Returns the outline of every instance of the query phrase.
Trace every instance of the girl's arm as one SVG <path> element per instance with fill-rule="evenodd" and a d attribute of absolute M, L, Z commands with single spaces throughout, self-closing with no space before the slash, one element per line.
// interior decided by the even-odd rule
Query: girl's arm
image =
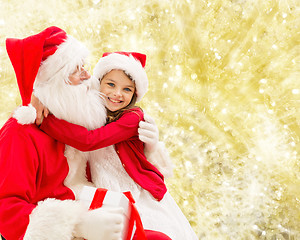
<path fill-rule="evenodd" d="M 141 110 L 136 110 L 128 111 L 121 116 L 121 118 L 116 121 L 94 130 L 88 130 L 84 127 L 74 124 L 68 122 L 57 118 L 53 115 L 49 115 L 48 117 L 44 119 L 40 127 L 40 129 L 55 139 L 82 151 L 90 151 L 109 146 L 139 135 L 137 130 L 139 123 L 143 118 L 143 114 Z"/>

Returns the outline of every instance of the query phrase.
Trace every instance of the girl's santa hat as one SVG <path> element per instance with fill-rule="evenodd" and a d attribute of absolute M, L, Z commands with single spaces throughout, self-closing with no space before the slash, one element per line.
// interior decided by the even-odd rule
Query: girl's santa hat
<path fill-rule="evenodd" d="M 146 61 L 146 55 L 140 53 L 134 52 L 105 52 L 98 62 L 95 67 L 93 76 L 101 81 L 105 74 L 115 69 L 119 70 L 123 70 L 127 74 L 128 74 L 135 83 L 136 86 L 137 102 L 141 100 L 144 95 L 147 91 L 148 87 L 148 79 L 144 68 Z"/>
<path fill-rule="evenodd" d="M 21 124 L 34 123 L 36 116 L 36 112 L 34 107 L 30 103 L 33 90 L 33 86 L 42 83 L 50 82 L 52 78 L 59 76 L 65 81 L 68 82 L 68 76 L 75 70 L 77 66 L 84 64 L 84 60 L 88 55 L 88 51 L 84 45 L 74 38 L 66 34 L 66 32 L 59 28 L 54 26 L 52 26 L 35 35 L 33 35 L 23 39 L 10 38 L 6 39 L 6 49 L 14 69 L 16 76 L 18 85 L 22 100 L 22 106 L 15 111 L 14 116 Z"/>

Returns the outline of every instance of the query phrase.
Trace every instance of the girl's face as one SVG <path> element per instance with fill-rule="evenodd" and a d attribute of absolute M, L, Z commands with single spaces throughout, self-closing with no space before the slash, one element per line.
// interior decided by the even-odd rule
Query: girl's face
<path fill-rule="evenodd" d="M 135 91 L 135 85 L 133 81 L 121 70 L 112 70 L 103 77 L 100 84 L 100 92 L 104 94 L 105 96 L 106 107 L 111 111 L 113 112 L 121 109 L 125 107 L 130 103 L 132 98 Z"/>

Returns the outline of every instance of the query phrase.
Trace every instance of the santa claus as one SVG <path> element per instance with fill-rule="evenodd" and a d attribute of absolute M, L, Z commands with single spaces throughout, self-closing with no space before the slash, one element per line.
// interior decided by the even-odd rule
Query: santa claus
<path fill-rule="evenodd" d="M 13 117 L 8 120 L 0 131 L 0 172 L 1 176 L 0 187 L 0 233 L 7 239 L 28 239 L 32 240 L 51 239 L 73 239 L 74 237 L 99 240 L 120 239 L 122 228 L 122 209 L 104 209 L 88 210 L 88 206 L 76 200 L 84 186 L 94 185 L 87 180 L 85 171 L 87 161 L 96 157 L 98 159 L 112 150 L 108 149 L 101 149 L 91 153 L 84 153 L 58 142 L 41 131 L 34 123 L 36 116 L 36 110 L 30 103 L 33 90 L 44 106 L 57 117 L 92 129 L 102 126 L 106 120 L 106 111 L 98 90 L 98 85 L 83 67 L 88 51 L 82 44 L 57 27 L 50 27 L 40 33 L 24 39 L 6 39 L 7 51 L 15 71 L 22 100 L 22 106 L 16 110 Z M 148 159 L 164 173 L 169 167 L 169 158 L 161 143 L 157 143 L 158 136 L 155 132 L 156 126 L 144 124 L 141 139 L 145 140 L 148 148 Z M 96 171 L 91 160 L 91 172 Z"/>

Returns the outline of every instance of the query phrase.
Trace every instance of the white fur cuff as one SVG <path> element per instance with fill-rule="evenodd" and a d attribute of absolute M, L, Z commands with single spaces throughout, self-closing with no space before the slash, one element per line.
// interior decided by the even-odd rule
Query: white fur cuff
<path fill-rule="evenodd" d="M 64 200 L 64 201 L 53 199 L 46 199 L 45 201 L 39 202 L 38 206 L 34 209 L 30 216 L 30 221 L 25 234 L 24 240 L 45 240 L 49 239 L 70 240 L 73 238 L 73 232 L 77 224 L 78 224 L 83 213 L 87 211 L 86 207 L 85 207 L 79 202 L 71 200 Z"/>
<path fill-rule="evenodd" d="M 159 142 L 158 145 L 154 151 L 148 154 L 146 154 L 146 156 L 149 162 L 150 162 L 163 174 L 165 178 L 172 177 L 173 175 L 173 164 L 171 160 L 163 142 Z"/>
<path fill-rule="evenodd" d="M 35 122 L 36 118 L 36 109 L 30 104 L 27 106 L 22 106 L 16 109 L 13 115 L 13 116 L 18 122 L 18 123 L 23 125 L 26 124 L 32 124 Z"/>

